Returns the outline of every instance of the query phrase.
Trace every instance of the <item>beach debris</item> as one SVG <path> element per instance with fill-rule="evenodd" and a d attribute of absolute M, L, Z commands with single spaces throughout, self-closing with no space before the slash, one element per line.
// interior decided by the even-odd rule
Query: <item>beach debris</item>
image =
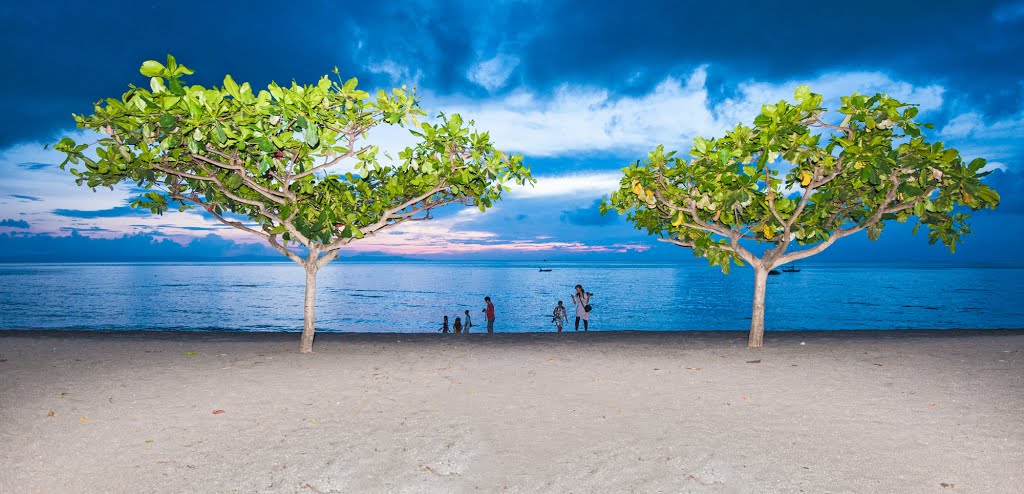
<path fill-rule="evenodd" d="M 55 412 L 51 410 L 47 413 L 48 418 L 49 417 L 51 417 L 55 416 Z"/>
<path fill-rule="evenodd" d="M 686 370 L 697 371 L 701 371 L 704 370 L 700 367 L 686 367 Z"/>
<path fill-rule="evenodd" d="M 212 411 L 213 416 L 214 415 L 222 414 L 226 413 L 225 410 L 221 409 L 216 409 Z"/>
<path fill-rule="evenodd" d="M 59 397 L 61 398 L 65 397 L 68 393 L 69 392 L 63 391 L 59 393 Z"/>
<path fill-rule="evenodd" d="M 308 483 L 303 483 L 302 487 L 316 493 L 320 493 L 323 492 Z"/>
<path fill-rule="evenodd" d="M 436 475 L 442 475 L 434 469 L 428 465 L 424 465 L 423 468 L 424 471 L 427 471 Z"/>
<path fill-rule="evenodd" d="M 882 367 L 883 365 L 884 364 L 874 363 L 872 364 L 875 366 Z"/>
<path fill-rule="evenodd" d="M 928 406 L 931 407 L 939 407 L 939 404 L 937 403 L 929 403 Z"/>
<path fill-rule="evenodd" d="M 761 360 L 759 359 L 755 359 L 757 360 L 746 361 L 746 363 L 751 364 L 756 364 L 761 363 Z"/>
<path fill-rule="evenodd" d="M 800 344 L 801 346 L 805 346 L 806 344 L 805 342 L 801 342 Z"/>
<path fill-rule="evenodd" d="M 940 486 L 944 488 L 952 488 L 956 485 L 955 484 L 942 482 L 941 484 L 940 482 Z"/>
<path fill-rule="evenodd" d="M 313 418 L 308 418 L 307 421 L 312 424 L 318 424 L 317 420 Z"/>
<path fill-rule="evenodd" d="M 150 444 L 155 443 L 155 440 L 149 439 L 144 441 L 145 444 Z"/>
<path fill-rule="evenodd" d="M 81 417 L 83 418 L 80 418 L 80 422 L 82 423 L 86 423 L 90 420 L 89 419 L 85 417 Z"/>
<path fill-rule="evenodd" d="M 556 360 L 556 358 L 554 357 L 549 357 L 547 360 L 547 362 L 555 362 Z"/>
<path fill-rule="evenodd" d="M 186 352 L 182 352 L 182 355 L 190 357 L 194 357 L 197 356 L 197 352 L 193 351 L 184 351 Z"/>

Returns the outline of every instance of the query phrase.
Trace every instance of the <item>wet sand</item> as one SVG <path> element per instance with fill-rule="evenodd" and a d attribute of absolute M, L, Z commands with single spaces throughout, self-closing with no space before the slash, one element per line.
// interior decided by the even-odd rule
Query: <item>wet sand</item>
<path fill-rule="evenodd" d="M 298 354 L 298 334 L 42 332 L 0 331 L 0 493 L 125 492 L 343 492 L 668 492 L 759 493 L 886 492 L 1020 493 L 1024 477 L 1024 330 L 981 331 L 837 332 L 768 333 L 763 349 L 747 349 L 745 333 L 611 333 L 420 335 L 321 334 L 312 355 Z"/>

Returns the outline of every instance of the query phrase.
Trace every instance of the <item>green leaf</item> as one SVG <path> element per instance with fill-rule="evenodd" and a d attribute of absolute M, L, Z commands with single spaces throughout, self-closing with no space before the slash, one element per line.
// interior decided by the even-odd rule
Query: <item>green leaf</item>
<path fill-rule="evenodd" d="M 810 96 L 811 92 L 809 87 L 805 85 L 799 85 L 796 89 L 794 93 L 794 97 L 796 101 L 802 103 L 806 101 Z"/>
<path fill-rule="evenodd" d="M 236 83 L 230 75 L 226 75 L 223 82 L 225 90 L 227 91 L 229 95 L 236 99 L 240 97 L 239 88 L 238 84 Z"/>
<path fill-rule="evenodd" d="M 316 148 L 319 144 L 320 141 L 316 126 L 315 125 L 311 125 L 306 128 L 304 136 L 306 143 L 312 148 Z"/>
<path fill-rule="evenodd" d="M 154 60 L 146 60 L 142 65 L 140 69 L 140 73 L 144 76 L 149 77 L 164 77 L 165 68 L 163 64 Z"/>

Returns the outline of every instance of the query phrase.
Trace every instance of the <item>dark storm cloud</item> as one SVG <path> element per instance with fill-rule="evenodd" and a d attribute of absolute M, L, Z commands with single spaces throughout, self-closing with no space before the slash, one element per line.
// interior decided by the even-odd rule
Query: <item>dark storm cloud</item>
<path fill-rule="evenodd" d="M 24 169 L 32 171 L 37 170 L 43 169 L 54 165 L 51 164 L 35 162 L 24 162 L 17 165 L 17 166 Z"/>
<path fill-rule="evenodd" d="M 581 5 L 563 1 L 544 14 L 553 27 L 542 31 L 525 46 L 524 68 L 528 80 L 538 85 L 557 83 L 567 78 L 608 87 L 629 87 L 634 74 L 642 83 L 637 89 L 643 91 L 662 80 L 665 73 L 709 63 L 718 83 L 746 79 L 773 80 L 802 77 L 838 68 L 853 70 L 882 70 L 915 83 L 949 82 L 968 92 L 977 104 L 985 104 L 992 113 L 1020 108 L 1021 89 L 1017 84 L 1024 76 L 1024 64 L 1008 64 L 1024 50 L 1024 30 L 995 21 L 993 12 L 1007 2 L 976 1 L 899 2 L 868 0 L 840 10 L 818 2 L 671 2 L 644 0 L 629 2 L 598 0 Z M 717 81 L 711 79 L 708 84 L 714 92 Z"/>
<path fill-rule="evenodd" d="M 5 219 L 0 220 L 0 227 L 27 229 L 30 228 L 30 224 L 23 220 Z"/>
<path fill-rule="evenodd" d="M 100 4 L 65 0 L 44 8 L 29 2 L 8 2 L 2 9 L 5 29 L 0 34 L 5 77 L 0 81 L 5 107 L 15 118 L 5 119 L 6 126 L 0 134 L 0 147 L 25 139 L 52 139 L 51 132 L 74 126 L 71 113 L 90 113 L 94 101 L 120 95 L 130 83 L 146 84 L 137 68 L 147 59 L 163 60 L 168 52 L 197 72 L 188 81 L 206 85 L 220 85 L 225 74 L 260 87 L 268 83 L 313 82 L 337 65 L 344 77 L 358 76 L 368 86 L 392 84 L 390 75 L 370 73 L 365 66 L 391 61 L 419 70 L 430 85 L 446 91 L 464 83 L 465 66 L 473 60 L 475 32 L 488 29 L 490 19 L 477 18 L 493 9 L 484 4 L 451 2 L 427 3 L 364 3 L 316 1 L 299 4 L 234 2 L 145 2 L 117 0 Z"/>
<path fill-rule="evenodd" d="M 144 209 L 133 208 L 129 206 L 122 206 L 103 210 L 85 210 L 63 209 L 56 209 L 52 211 L 54 215 L 71 218 L 81 218 L 85 219 L 118 217 L 129 216 L 146 216 L 151 214 L 148 210 Z"/>
<path fill-rule="evenodd" d="M 12 197 L 26 201 L 38 202 L 43 200 L 42 199 L 37 197 L 25 195 L 17 194 L 11 194 L 10 197 Z"/>
<path fill-rule="evenodd" d="M 667 2 L 650 0 L 573 2 L 305 2 L 301 5 L 245 2 L 147 2 L 116 0 L 102 4 L 72 1 L 54 2 L 44 8 L 32 2 L 7 2 L 1 9 L 4 29 L 0 34 L 3 73 L 0 88 L 9 115 L 0 134 L 0 147 L 25 139 L 53 139 L 53 132 L 73 126 L 70 113 L 89 113 L 93 101 L 121 94 L 129 83 L 145 84 L 137 69 L 142 61 L 171 53 L 198 72 L 189 80 L 206 85 L 219 84 L 226 73 L 260 87 L 268 82 L 312 81 L 337 65 L 345 76 L 358 75 L 368 85 L 391 85 L 391 75 L 369 71 L 367 67 L 391 63 L 432 92 L 480 97 L 487 91 L 466 79 L 467 71 L 476 63 L 504 53 L 517 62 L 505 91 L 522 83 L 542 91 L 566 82 L 579 82 L 629 92 L 645 92 L 669 74 L 708 63 L 713 66 L 709 83 L 712 93 L 731 90 L 732 80 L 768 80 L 807 76 L 829 70 L 882 70 L 914 83 L 942 82 L 959 87 L 961 96 L 995 115 L 1020 109 L 1024 64 L 1008 63 L 1024 52 L 1019 3 L 940 1 L 925 4 L 871 0 L 837 11 L 817 2 Z"/>
<path fill-rule="evenodd" d="M 107 230 L 95 228 L 65 228 L 71 235 L 55 236 L 38 234 L 18 236 L 0 233 L 0 262 L 52 261 L 79 262 L 198 260 L 220 260 L 225 258 L 235 260 L 286 260 L 267 246 L 259 244 L 240 244 L 213 234 L 194 239 L 186 245 L 182 245 L 153 233 L 126 235 L 115 238 L 93 238 L 79 234 L 82 232 L 102 232 Z"/>

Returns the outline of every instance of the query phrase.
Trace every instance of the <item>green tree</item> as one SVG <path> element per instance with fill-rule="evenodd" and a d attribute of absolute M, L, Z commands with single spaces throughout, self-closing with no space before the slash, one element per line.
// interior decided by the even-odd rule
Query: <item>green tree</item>
<path fill-rule="evenodd" d="M 437 124 L 419 123 L 416 117 L 424 115 L 414 95 L 401 88 L 370 94 L 357 88 L 357 79 L 334 82 L 326 75 L 315 84 L 283 86 L 273 83 L 255 94 L 248 83 L 238 84 L 227 75 L 221 87 L 186 86 L 181 78 L 194 72 L 168 56 L 166 65 L 152 60 L 143 63 L 140 72 L 149 78 L 149 88 L 132 87 L 119 98 L 97 102 L 92 115 L 75 117 L 78 127 L 103 133 L 95 144 L 78 144 L 66 137 L 54 147 L 67 155 L 61 169 L 69 163 L 85 165 L 70 169 L 78 184 L 94 188 L 127 182 L 149 190 L 131 204 L 160 215 L 171 207 L 183 211 L 198 206 L 222 223 L 265 239 L 274 249 L 306 268 L 306 284 L 301 352 L 311 352 L 315 327 L 316 272 L 338 256 L 339 250 L 351 242 L 406 222 L 429 219 L 431 209 L 456 202 L 486 210 L 508 190 L 507 183 L 532 183 L 530 172 L 519 155 L 508 155 L 494 148 L 487 133 L 476 131 L 458 115 L 440 115 Z M 410 125 L 418 143 L 393 157 L 378 158 L 378 146 L 359 144 L 373 127 L 384 125 Z M 354 165 L 355 174 L 335 171 L 344 164 Z"/>
<path fill-rule="evenodd" d="M 759 347 L 763 344 L 765 284 L 772 268 L 816 255 L 840 239 L 865 230 L 870 240 L 878 239 L 886 222 L 916 220 L 914 232 L 923 224 L 928 228 L 929 243 L 942 242 L 953 251 L 969 231 L 965 211 L 996 207 L 1000 196 L 983 182 L 985 159 L 964 162 L 957 150 L 926 141 L 921 128 L 932 128 L 914 121 L 919 109 L 881 93 L 869 97 L 857 94 L 842 98 L 836 121 L 828 122 L 821 96 L 800 85 L 795 92 L 795 105 L 784 101 L 763 106 L 752 127 L 740 124 L 719 139 L 695 138 L 688 162 L 659 146 L 645 160 L 625 168 L 619 188 L 602 205 L 602 213 L 614 208 L 636 226 L 663 241 L 692 249 L 695 257 L 703 257 L 727 273 L 731 263 L 752 265 L 755 275 L 753 310 L 748 346 Z"/>

